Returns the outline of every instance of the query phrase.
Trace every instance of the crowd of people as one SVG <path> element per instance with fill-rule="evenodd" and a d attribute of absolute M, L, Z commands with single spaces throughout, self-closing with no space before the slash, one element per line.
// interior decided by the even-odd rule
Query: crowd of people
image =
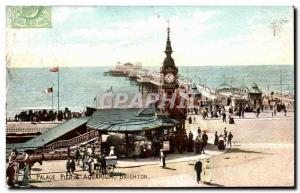
<path fill-rule="evenodd" d="M 67 107 L 63 110 L 60 110 L 58 111 L 42 109 L 43 110 L 33 110 L 23 111 L 20 113 L 15 115 L 15 120 L 13 121 L 30 122 L 42 122 L 40 121 L 48 122 L 57 120 L 58 121 L 68 120 L 72 118 L 73 117 L 79 117 L 84 116 L 84 113 L 80 112 L 71 112 Z"/>
<path fill-rule="evenodd" d="M 230 131 L 229 134 L 225 126 L 223 134 L 221 132 L 218 136 L 218 132 L 215 132 L 214 145 L 218 146 L 219 151 L 220 150 L 224 150 L 226 147 L 226 143 L 227 141 L 227 145 L 231 148 L 232 147 L 232 143 L 233 135 Z"/>
<path fill-rule="evenodd" d="M 89 175 L 92 176 L 98 171 L 102 174 L 107 174 L 107 166 L 106 162 L 107 156 L 111 157 L 115 155 L 113 146 L 110 147 L 110 151 L 108 155 L 104 154 L 96 154 L 95 151 L 95 146 L 91 145 L 87 145 L 87 146 L 83 148 L 83 150 L 78 147 L 75 152 L 75 156 L 70 156 L 67 158 L 66 165 L 66 176 L 70 176 L 70 177 L 74 176 L 77 177 L 77 175 L 75 172 L 78 166 L 80 168 L 84 171 L 88 171 Z"/>
<path fill-rule="evenodd" d="M 203 108 L 199 110 L 194 109 L 190 110 L 189 109 L 190 115 L 188 118 L 189 125 L 196 122 L 196 118 L 195 116 L 192 118 L 191 114 L 195 113 L 196 116 L 200 111 L 203 119 L 205 120 L 210 117 L 211 118 L 217 118 L 221 117 L 223 122 L 227 122 L 227 115 L 228 117 L 228 123 L 230 124 L 234 124 L 234 115 L 244 118 L 245 109 L 247 109 L 243 106 L 238 106 L 238 107 L 234 109 L 233 106 L 230 105 L 228 109 L 228 114 L 226 113 L 225 106 L 223 105 L 218 104 L 214 104 Z"/>

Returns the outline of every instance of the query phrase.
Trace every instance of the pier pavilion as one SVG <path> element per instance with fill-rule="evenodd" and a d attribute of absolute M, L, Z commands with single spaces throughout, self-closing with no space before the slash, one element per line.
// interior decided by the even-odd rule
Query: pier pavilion
<path fill-rule="evenodd" d="M 106 135 L 123 135 L 124 143 L 118 147 L 115 147 L 116 153 L 117 151 L 119 155 L 124 154 L 128 157 L 133 153 L 135 140 L 138 136 L 139 137 L 147 138 L 152 144 L 148 149 L 154 154 L 158 152 L 161 147 L 161 143 L 168 142 L 173 135 L 184 135 L 184 123 L 163 114 L 158 114 L 154 104 L 149 106 L 149 107 L 141 109 L 134 108 L 128 109 L 104 109 L 100 111 L 95 112 L 88 121 L 86 125 L 88 130 L 92 130 L 99 131 L 99 136 Z M 101 151 L 104 153 L 109 151 L 109 147 L 104 145 Z M 159 141 L 160 144 L 154 145 L 155 141 Z"/>

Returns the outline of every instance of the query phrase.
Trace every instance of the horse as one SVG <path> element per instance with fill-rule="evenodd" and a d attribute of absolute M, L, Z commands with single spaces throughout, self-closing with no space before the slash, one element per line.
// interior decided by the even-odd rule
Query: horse
<path fill-rule="evenodd" d="M 31 156 L 27 156 L 29 157 L 25 160 L 24 156 L 21 156 L 17 157 L 17 159 L 19 163 L 19 169 L 23 170 L 21 169 L 23 169 L 25 165 L 25 161 L 28 164 L 29 168 L 29 177 L 30 177 L 32 166 L 34 166 L 35 163 L 40 163 L 38 164 L 42 165 L 43 158 L 43 154 L 42 156 L 37 156 L 29 155 Z"/>

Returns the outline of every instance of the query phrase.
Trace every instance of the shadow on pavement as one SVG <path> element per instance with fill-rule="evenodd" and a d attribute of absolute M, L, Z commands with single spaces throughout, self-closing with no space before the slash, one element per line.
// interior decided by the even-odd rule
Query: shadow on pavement
<path fill-rule="evenodd" d="M 30 170 L 35 171 L 42 171 L 42 169 L 40 168 L 33 168 Z"/>
<path fill-rule="evenodd" d="M 206 185 L 220 187 L 224 187 L 226 186 L 214 183 L 203 183 Z"/>
<path fill-rule="evenodd" d="M 161 169 L 175 170 L 177 170 L 175 168 L 165 167 Z"/>
<path fill-rule="evenodd" d="M 256 151 L 249 150 L 245 150 L 238 148 L 232 148 L 230 149 L 229 149 L 227 153 L 252 153 L 263 154 L 267 154 L 271 155 L 271 153 L 267 153 Z"/>

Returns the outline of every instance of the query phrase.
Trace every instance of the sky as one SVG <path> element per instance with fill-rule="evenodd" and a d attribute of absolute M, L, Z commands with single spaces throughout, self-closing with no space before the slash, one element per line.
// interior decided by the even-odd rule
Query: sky
<path fill-rule="evenodd" d="M 52 28 L 26 29 L 11 29 L 8 16 L 6 31 L 6 46 L 7 54 L 10 59 L 9 67 L 43 67 L 58 66 L 62 67 L 97 66 L 113 66 L 120 62 L 140 62 L 145 66 L 161 66 L 163 61 L 167 35 L 167 19 L 170 23 L 172 47 L 174 51 L 173 57 L 177 66 L 212 66 L 235 65 L 294 65 L 294 59 L 294 15 L 292 7 L 197 7 L 190 6 L 182 7 L 157 7 L 153 6 L 141 7 L 108 6 L 90 7 L 52 7 Z M 278 24 L 278 30 L 274 37 L 272 23 L 282 21 L 287 20 L 282 24 Z"/>

